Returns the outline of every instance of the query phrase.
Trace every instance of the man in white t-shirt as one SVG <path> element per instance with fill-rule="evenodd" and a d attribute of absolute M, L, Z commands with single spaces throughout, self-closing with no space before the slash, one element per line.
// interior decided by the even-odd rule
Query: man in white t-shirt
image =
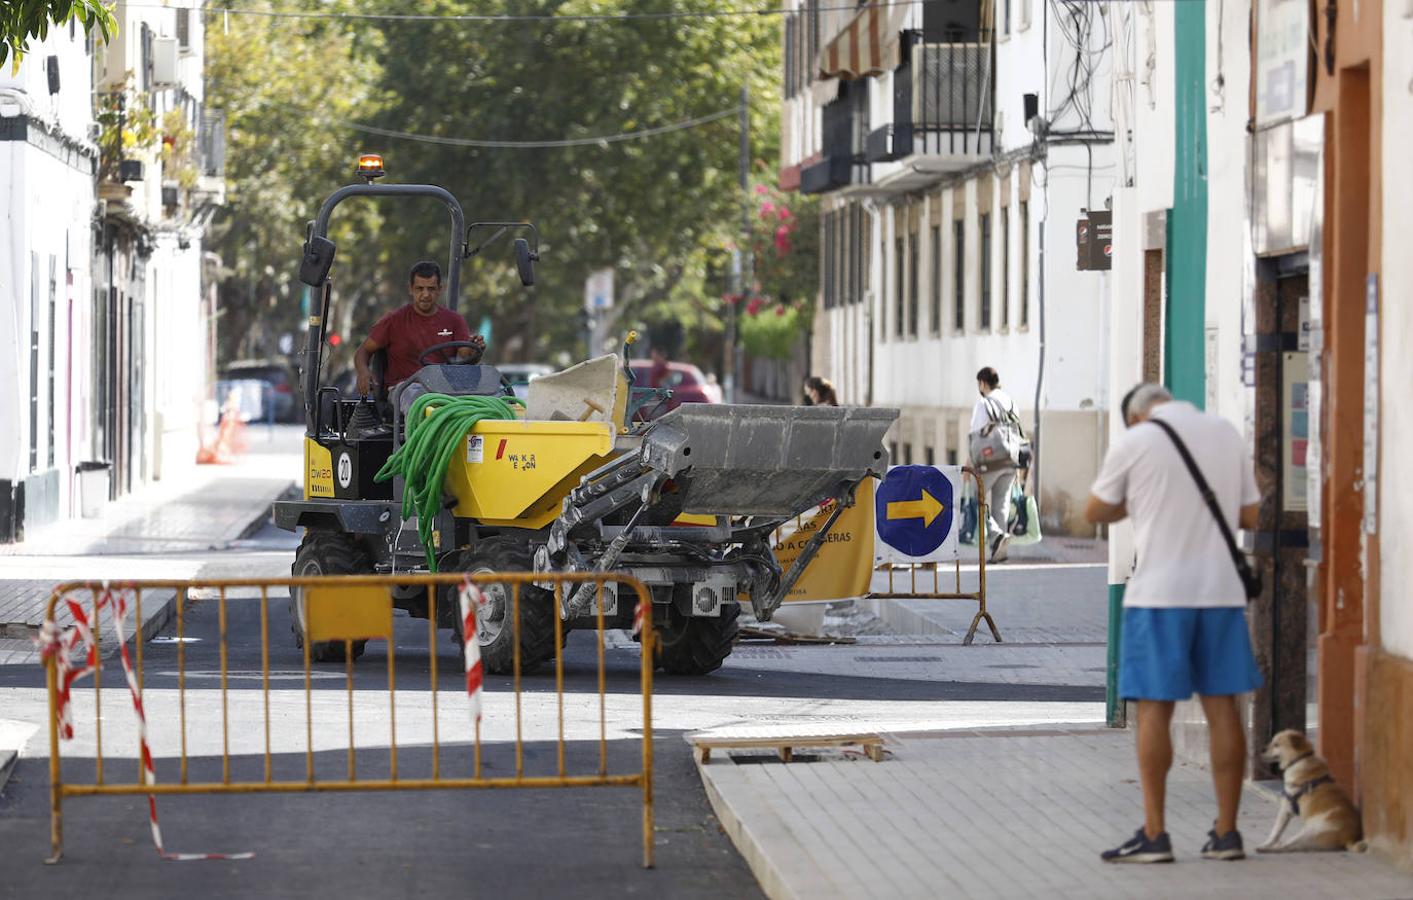
<path fill-rule="evenodd" d="M 1219 526 L 1171 437 L 1149 419 L 1161 420 L 1177 433 L 1208 483 L 1231 530 L 1256 527 L 1260 496 L 1243 437 L 1228 421 L 1176 400 L 1159 385 L 1143 384 L 1126 395 L 1120 411 L 1129 430 L 1112 444 L 1090 495 L 1085 516 L 1097 524 L 1132 519 L 1137 552 L 1137 567 L 1125 590 L 1119 682 L 1120 697 L 1138 702 L 1138 754 L 1146 821 L 1129 841 L 1101 855 L 1106 862 L 1165 862 L 1174 859 L 1164 822 L 1166 776 L 1172 761 L 1170 725 L 1175 703 L 1198 693 L 1209 725 L 1212 770 L 1219 812 L 1201 855 L 1213 859 L 1241 859 L 1244 852 L 1236 821 L 1247 751 L 1236 698 L 1263 683 L 1252 651 L 1245 613 L 1245 590 Z"/>

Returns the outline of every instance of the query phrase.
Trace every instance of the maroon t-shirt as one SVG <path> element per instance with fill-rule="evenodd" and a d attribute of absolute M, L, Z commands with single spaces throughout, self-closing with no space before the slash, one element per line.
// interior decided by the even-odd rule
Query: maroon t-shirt
<path fill-rule="evenodd" d="M 386 386 L 390 387 L 414 375 L 422 366 L 420 359 L 426 349 L 440 343 L 471 340 L 469 329 L 462 315 L 440 306 L 428 317 L 417 313 L 412 304 L 409 303 L 384 315 L 371 330 L 369 338 L 387 350 Z M 448 361 L 458 354 L 457 350 L 442 351 Z"/>

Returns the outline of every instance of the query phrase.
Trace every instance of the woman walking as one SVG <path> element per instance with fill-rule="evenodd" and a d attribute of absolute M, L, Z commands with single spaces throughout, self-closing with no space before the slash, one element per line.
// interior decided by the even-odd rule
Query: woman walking
<path fill-rule="evenodd" d="M 1017 460 L 1012 457 L 999 462 L 976 459 L 973 451 L 972 465 L 981 474 L 984 492 L 990 514 L 989 528 L 990 562 L 1001 562 L 1008 558 L 1009 533 L 1007 527 L 1010 512 L 1011 492 L 1016 474 Z M 977 372 L 977 384 L 980 397 L 975 403 L 969 429 L 972 438 L 971 445 L 975 449 L 977 436 L 990 430 L 1018 427 L 1015 403 L 1006 392 L 1001 389 L 999 375 L 995 369 L 988 366 Z"/>

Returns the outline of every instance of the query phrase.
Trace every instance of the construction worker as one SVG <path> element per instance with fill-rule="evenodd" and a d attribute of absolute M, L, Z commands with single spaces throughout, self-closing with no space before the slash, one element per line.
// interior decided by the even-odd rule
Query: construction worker
<path fill-rule="evenodd" d="M 409 302 L 381 317 L 355 354 L 356 388 L 360 395 L 367 396 L 371 393 L 374 378 L 370 365 L 373 354 L 386 347 L 388 357 L 383 386 L 390 388 L 413 375 L 423 366 L 422 357 L 427 349 L 438 344 L 454 341 L 468 342 L 475 346 L 442 351 L 447 360 L 451 355 L 474 362 L 479 361 L 484 351 L 484 337 L 471 334 L 463 316 L 439 304 L 443 287 L 441 267 L 435 261 L 421 261 L 412 266 L 409 275 Z"/>

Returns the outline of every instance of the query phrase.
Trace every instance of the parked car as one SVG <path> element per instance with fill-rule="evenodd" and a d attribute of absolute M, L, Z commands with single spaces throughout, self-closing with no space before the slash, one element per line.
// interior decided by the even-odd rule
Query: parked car
<path fill-rule="evenodd" d="M 634 385 L 641 388 L 654 387 L 666 388 L 674 392 L 670 400 L 655 407 L 650 406 L 643 411 L 642 418 L 655 418 L 685 403 L 722 403 L 720 388 L 706 377 L 698 367 L 689 363 L 669 362 L 666 375 L 658 385 L 652 385 L 650 381 L 653 364 L 650 360 L 631 360 L 630 366 L 634 374 Z"/>
<path fill-rule="evenodd" d="M 535 363 L 503 363 L 494 366 L 510 384 L 516 396 L 524 401 L 528 395 L 528 387 L 530 382 L 537 378 L 554 372 L 555 368 L 547 364 Z"/>
<path fill-rule="evenodd" d="M 293 367 L 278 360 L 247 360 L 230 363 L 220 372 L 220 381 L 263 381 L 270 385 L 274 409 L 274 420 L 281 422 L 298 422 L 303 420 L 303 406 L 297 373 Z M 218 397 L 218 401 L 225 399 Z"/>

